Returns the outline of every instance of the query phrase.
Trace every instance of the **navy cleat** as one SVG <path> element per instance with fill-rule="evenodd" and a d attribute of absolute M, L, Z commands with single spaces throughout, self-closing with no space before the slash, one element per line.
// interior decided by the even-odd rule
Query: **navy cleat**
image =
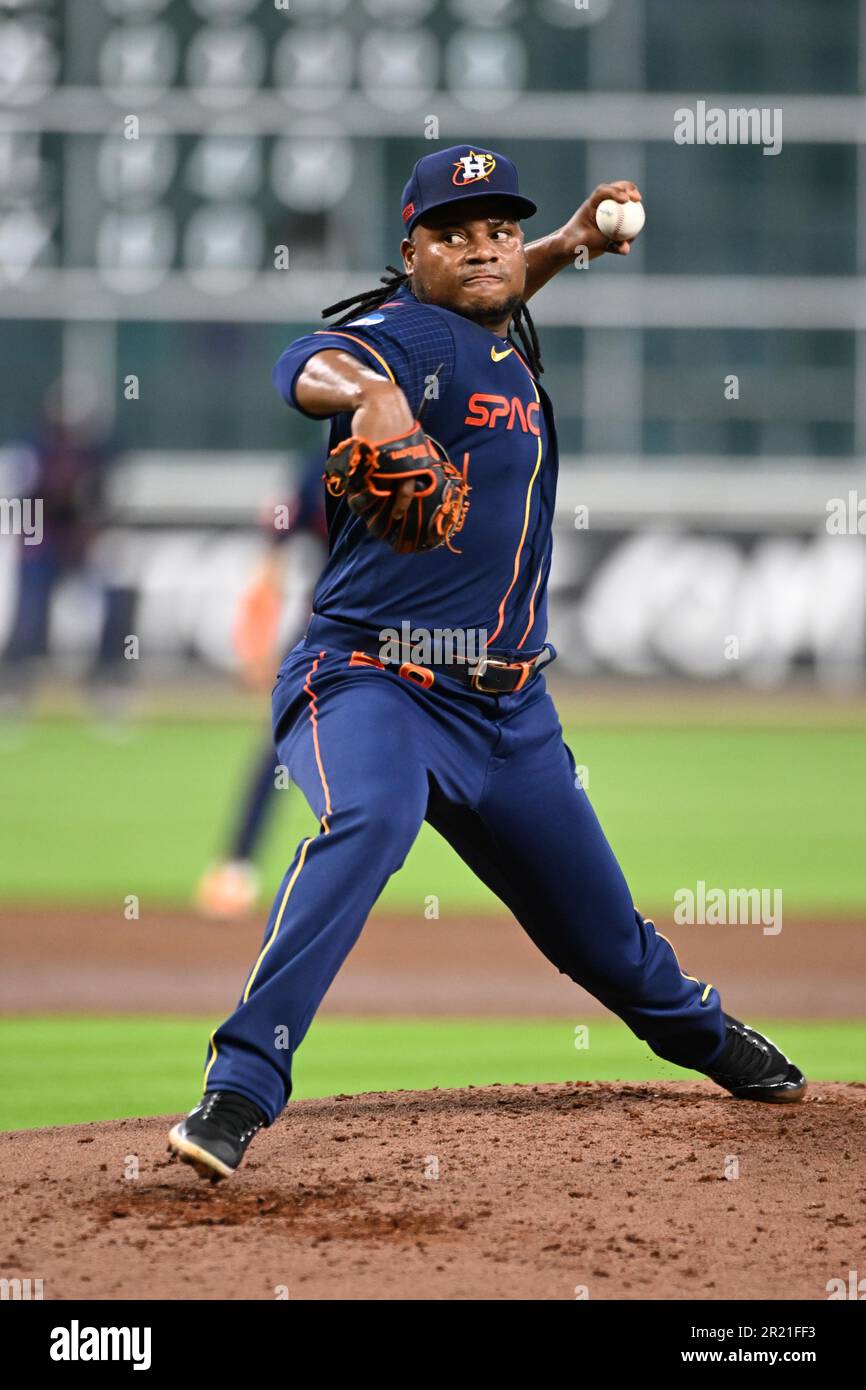
<path fill-rule="evenodd" d="M 726 1038 L 722 1052 L 710 1069 L 704 1069 L 709 1077 L 737 1098 L 776 1103 L 790 1103 L 800 1101 L 805 1094 L 807 1083 L 803 1074 L 769 1039 L 730 1015 L 724 1014 Z"/>
<path fill-rule="evenodd" d="M 229 1091 L 207 1092 L 189 1115 L 170 1129 L 168 1151 L 193 1167 L 198 1175 L 214 1182 L 231 1175 L 238 1168 L 253 1137 L 266 1124 L 266 1116 L 257 1105 L 243 1096 Z"/>

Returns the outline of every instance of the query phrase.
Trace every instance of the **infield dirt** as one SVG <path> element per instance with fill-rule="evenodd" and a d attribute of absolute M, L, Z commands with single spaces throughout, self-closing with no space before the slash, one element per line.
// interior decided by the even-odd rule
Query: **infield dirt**
<path fill-rule="evenodd" d="M 141 920 L 127 922 L 121 910 L 7 906 L 0 908 L 0 1009 L 9 1013 L 78 1013 L 215 1014 L 215 1022 L 231 1011 L 260 947 L 264 925 L 263 913 L 232 924 L 206 923 L 188 911 L 143 906 Z M 517 1016 L 577 1018 L 604 1015 L 604 1007 L 547 961 L 509 916 L 443 915 L 440 921 L 376 911 L 323 1002 L 322 1013 L 349 1016 Z M 683 969 L 715 984 L 730 1011 L 745 1017 L 854 1018 L 862 1014 L 862 981 L 866 972 L 866 936 L 862 919 L 787 920 L 779 936 L 764 935 L 759 926 L 676 927 L 660 917 L 657 925 L 674 944 Z"/>
<path fill-rule="evenodd" d="M 164 1151 L 170 1117 L 13 1132 L 0 1136 L 0 1260 L 4 1277 L 42 1278 L 44 1299 L 576 1299 L 827 1299 L 828 1281 L 862 1268 L 866 1233 L 866 1084 L 816 1084 L 800 1106 L 768 1106 L 734 1100 L 707 1081 L 640 1084 L 581 1083 L 363 1095 L 292 1103 L 273 1127 L 259 1135 L 238 1175 L 216 1186 L 203 1182 Z"/>

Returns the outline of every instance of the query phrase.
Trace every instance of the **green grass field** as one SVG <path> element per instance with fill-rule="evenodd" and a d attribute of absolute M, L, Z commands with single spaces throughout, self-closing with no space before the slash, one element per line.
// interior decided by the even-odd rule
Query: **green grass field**
<path fill-rule="evenodd" d="M 617 1020 L 599 1019 L 589 1025 L 589 1048 L 575 1050 L 573 1021 L 559 1020 L 386 1019 L 348 1020 L 323 1018 L 315 1022 L 295 1061 L 295 1099 L 388 1090 L 557 1081 L 685 1079 L 694 1074 L 661 1062 Z M 128 1017 L 123 1018 L 31 1017 L 0 1021 L 0 1129 L 18 1129 L 186 1111 L 196 1098 L 213 1020 Z M 866 1024 L 846 1021 L 803 1022 L 751 1019 L 795 1058 L 811 1080 L 863 1080 L 866 1072 Z"/>
<path fill-rule="evenodd" d="M 862 913 L 866 904 L 866 819 L 862 811 L 863 770 L 866 765 L 866 728 L 632 727 L 624 720 L 622 728 L 604 723 L 567 726 L 566 736 L 578 764 L 589 768 L 589 793 L 628 878 L 635 900 L 649 911 L 671 906 L 674 889 L 702 879 L 708 884 L 781 887 L 787 913 Z M 0 901 L 117 902 L 130 892 L 157 904 L 187 904 L 201 868 L 218 852 L 242 787 L 249 760 L 264 733 L 247 720 L 150 722 L 134 725 L 119 741 L 109 741 L 88 723 L 67 718 L 32 723 L 0 747 L 0 836 L 7 850 L 0 863 Z M 405 865 L 384 890 L 383 906 L 414 909 L 431 890 L 451 909 L 494 910 L 498 904 L 436 834 L 425 827 Z M 316 825 L 298 790 L 281 791 L 263 855 L 264 882 L 276 885 L 300 838 Z"/>

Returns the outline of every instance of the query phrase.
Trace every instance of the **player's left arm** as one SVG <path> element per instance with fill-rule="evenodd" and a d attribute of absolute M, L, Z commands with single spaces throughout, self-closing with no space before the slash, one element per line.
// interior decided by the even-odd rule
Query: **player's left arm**
<path fill-rule="evenodd" d="M 630 241 L 610 242 L 596 225 L 596 211 L 600 202 L 608 198 L 622 203 L 642 200 L 640 191 L 635 184 L 627 180 L 619 180 L 597 186 L 568 221 L 556 231 L 526 245 L 527 279 L 523 299 L 527 300 L 560 271 L 573 264 L 578 248 L 585 247 L 590 261 L 605 253 L 629 255 Z"/>

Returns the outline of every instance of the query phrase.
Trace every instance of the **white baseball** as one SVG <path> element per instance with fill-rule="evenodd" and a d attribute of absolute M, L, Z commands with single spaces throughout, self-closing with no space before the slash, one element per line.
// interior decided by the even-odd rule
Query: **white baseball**
<path fill-rule="evenodd" d="M 596 213 L 596 222 L 599 229 L 609 240 L 615 242 L 633 239 L 641 230 L 645 223 L 645 212 L 642 202 L 629 201 L 624 204 L 608 198 L 599 203 Z"/>

